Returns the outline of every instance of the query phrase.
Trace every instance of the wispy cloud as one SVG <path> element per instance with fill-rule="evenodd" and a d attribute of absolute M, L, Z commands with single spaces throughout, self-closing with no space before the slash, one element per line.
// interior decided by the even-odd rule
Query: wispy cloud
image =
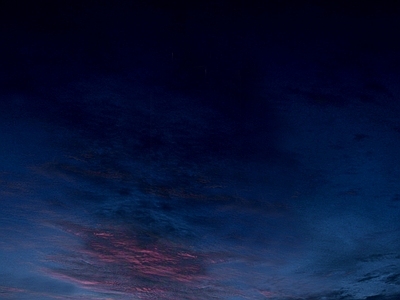
<path fill-rule="evenodd" d="M 206 263 L 212 260 L 204 254 L 193 250 L 187 245 L 172 244 L 167 241 L 147 241 L 139 238 L 132 232 L 118 228 L 92 228 L 70 223 L 62 223 L 61 227 L 68 232 L 77 236 L 82 240 L 82 246 L 77 248 L 65 249 L 65 253 L 47 257 L 48 262 L 54 263 L 54 266 L 47 268 L 45 272 L 55 278 L 76 284 L 93 291 L 104 292 L 109 291 L 136 296 L 151 297 L 161 299 L 169 299 L 168 293 L 176 297 L 187 297 L 186 290 L 197 295 L 201 290 L 200 283 L 207 280 Z"/>

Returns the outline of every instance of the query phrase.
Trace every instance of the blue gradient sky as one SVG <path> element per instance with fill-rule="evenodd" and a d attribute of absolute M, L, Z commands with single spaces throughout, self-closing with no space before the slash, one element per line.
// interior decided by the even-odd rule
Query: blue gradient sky
<path fill-rule="evenodd" d="M 3 39 L 0 79 L 0 299 L 166 299 L 377 300 L 400 299 L 400 104 L 398 38 L 398 7 L 316 4 L 312 1 L 229 4 L 225 2 L 115 3 L 86 1 L 80 4 L 46 3 L 7 7 L 2 13 L 1 31 Z"/>

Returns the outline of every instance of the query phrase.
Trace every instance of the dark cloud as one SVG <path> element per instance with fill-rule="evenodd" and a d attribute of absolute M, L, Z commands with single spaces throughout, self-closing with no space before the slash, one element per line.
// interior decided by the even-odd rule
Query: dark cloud
<path fill-rule="evenodd" d="M 400 294 L 389 295 L 379 294 L 378 295 L 370 296 L 365 298 L 365 300 L 394 300 L 399 298 Z"/>
<path fill-rule="evenodd" d="M 386 278 L 386 283 L 394 284 L 399 285 L 400 283 L 400 273 L 396 273 L 391 275 Z"/>

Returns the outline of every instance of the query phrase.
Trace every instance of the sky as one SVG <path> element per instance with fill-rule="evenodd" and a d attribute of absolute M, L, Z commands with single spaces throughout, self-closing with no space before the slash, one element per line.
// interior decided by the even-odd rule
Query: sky
<path fill-rule="evenodd" d="M 389 2 L 359 5 L 355 2 L 281 1 L 152 1 L 40 1 L 3 3 L 1 8 L 0 91 L 0 299 L 181 300 L 221 299 L 226 300 L 400 300 L 400 79 L 399 8 Z"/>

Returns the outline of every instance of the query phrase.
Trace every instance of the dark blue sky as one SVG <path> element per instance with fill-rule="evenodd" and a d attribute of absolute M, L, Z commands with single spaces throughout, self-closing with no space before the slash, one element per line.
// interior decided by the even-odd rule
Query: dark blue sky
<path fill-rule="evenodd" d="M 267 4 L 253 1 L 229 3 L 225 1 L 120 2 L 96 1 L 71 2 L 37 1 L 27 4 L 21 1 L 1 7 L 0 112 L 0 299 L 116 299 L 168 299 L 375 300 L 400 300 L 400 79 L 399 7 L 387 4 L 359 5 L 337 1 L 333 4 L 319 4 L 315 1 L 271 1 Z"/>

